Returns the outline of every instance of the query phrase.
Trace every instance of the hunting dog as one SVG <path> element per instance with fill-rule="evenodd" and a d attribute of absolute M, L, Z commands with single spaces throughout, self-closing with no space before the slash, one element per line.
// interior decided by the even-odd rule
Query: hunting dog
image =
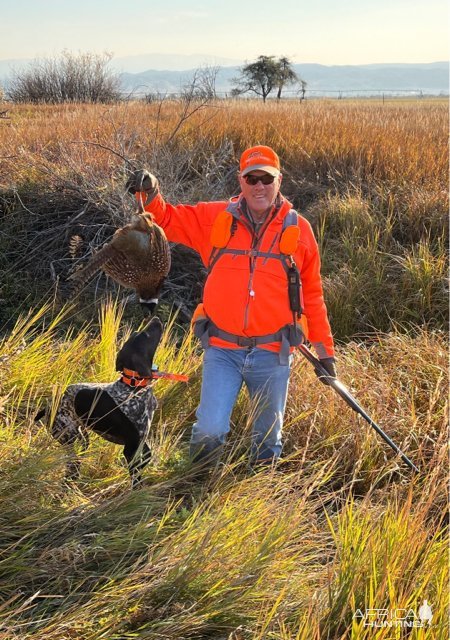
<path fill-rule="evenodd" d="M 109 441 L 124 446 L 123 454 L 127 462 L 133 489 L 141 483 L 141 472 L 150 460 L 150 449 L 146 441 L 157 402 L 151 386 L 153 358 L 161 338 L 163 328 L 160 319 L 154 316 L 141 332 L 134 332 L 121 348 L 116 359 L 116 370 L 122 373 L 121 378 L 112 383 L 78 383 L 69 386 L 64 393 L 58 406 L 50 431 L 54 439 L 64 446 L 67 456 L 66 477 L 73 480 L 79 477 L 81 463 L 74 446 L 79 443 L 82 452 L 89 446 L 89 430 L 93 431 Z M 42 419 L 47 412 L 46 408 L 36 415 L 36 420 Z"/>

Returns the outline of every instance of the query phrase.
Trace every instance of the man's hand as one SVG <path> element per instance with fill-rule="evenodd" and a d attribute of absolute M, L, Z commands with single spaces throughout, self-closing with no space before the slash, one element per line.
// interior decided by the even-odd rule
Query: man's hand
<path fill-rule="evenodd" d="M 315 368 L 314 370 L 316 374 L 319 379 L 323 384 L 328 385 L 329 383 L 328 379 L 337 377 L 335 365 L 335 359 L 332 357 L 327 358 L 319 359 L 322 366 L 326 371 L 328 375 L 326 376 L 321 375 Z"/>
<path fill-rule="evenodd" d="M 159 193 L 159 184 L 157 178 L 147 170 L 134 170 L 128 179 L 125 186 L 127 192 L 133 194 L 143 192 L 146 194 L 146 205 Z"/>

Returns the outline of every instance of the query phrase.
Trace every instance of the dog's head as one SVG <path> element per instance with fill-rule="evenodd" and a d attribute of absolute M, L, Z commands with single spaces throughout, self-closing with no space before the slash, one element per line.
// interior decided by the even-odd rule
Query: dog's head
<path fill-rule="evenodd" d="M 153 317 L 141 332 L 133 332 L 118 353 L 116 360 L 116 371 L 122 371 L 126 368 L 136 372 L 142 377 L 151 376 L 153 360 L 154 356 L 162 335 L 163 329 L 163 325 L 158 317 Z"/>

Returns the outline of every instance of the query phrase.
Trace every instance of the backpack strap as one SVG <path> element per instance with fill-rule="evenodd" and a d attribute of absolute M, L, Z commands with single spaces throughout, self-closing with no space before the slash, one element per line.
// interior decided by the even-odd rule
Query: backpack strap
<path fill-rule="evenodd" d="M 237 226 L 237 222 L 239 218 L 239 211 L 236 203 L 230 202 L 227 208 L 216 216 L 212 226 L 210 238 L 212 249 L 209 259 L 208 266 L 208 276 L 217 261 L 224 252 L 229 242 L 236 231 Z"/>
<path fill-rule="evenodd" d="M 279 245 L 280 253 L 291 256 L 296 253 L 300 237 L 300 230 L 298 222 L 299 216 L 297 212 L 292 208 L 287 214 L 283 220 L 282 231 Z"/>
<path fill-rule="evenodd" d="M 293 323 L 296 327 L 296 322 L 301 316 L 303 311 L 301 305 L 301 282 L 299 270 L 293 257 L 297 249 L 300 237 L 299 214 L 292 208 L 285 217 L 283 221 L 282 230 L 279 246 L 280 252 L 282 256 L 282 263 L 287 275 L 288 285 L 288 291 L 290 307 L 293 313 Z"/>

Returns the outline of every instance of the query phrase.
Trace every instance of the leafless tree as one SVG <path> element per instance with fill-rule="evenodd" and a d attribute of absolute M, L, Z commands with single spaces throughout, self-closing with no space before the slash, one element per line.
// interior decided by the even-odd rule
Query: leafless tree
<path fill-rule="evenodd" d="M 220 70 L 219 66 L 204 65 L 195 70 L 192 78 L 183 86 L 181 94 L 183 98 L 191 100 L 192 99 L 203 101 L 205 100 L 210 101 L 217 99 L 216 86 L 217 76 Z"/>
<path fill-rule="evenodd" d="M 69 102 L 87 102 L 91 103 L 116 101 L 120 99 L 120 77 L 108 67 L 113 54 L 107 53 L 100 54 L 88 53 L 75 54 L 65 50 L 59 58 L 48 58 L 33 61 L 26 70 L 17 72 L 13 77 L 7 92 L 8 97 L 15 102 L 47 103 L 54 104 Z"/>

